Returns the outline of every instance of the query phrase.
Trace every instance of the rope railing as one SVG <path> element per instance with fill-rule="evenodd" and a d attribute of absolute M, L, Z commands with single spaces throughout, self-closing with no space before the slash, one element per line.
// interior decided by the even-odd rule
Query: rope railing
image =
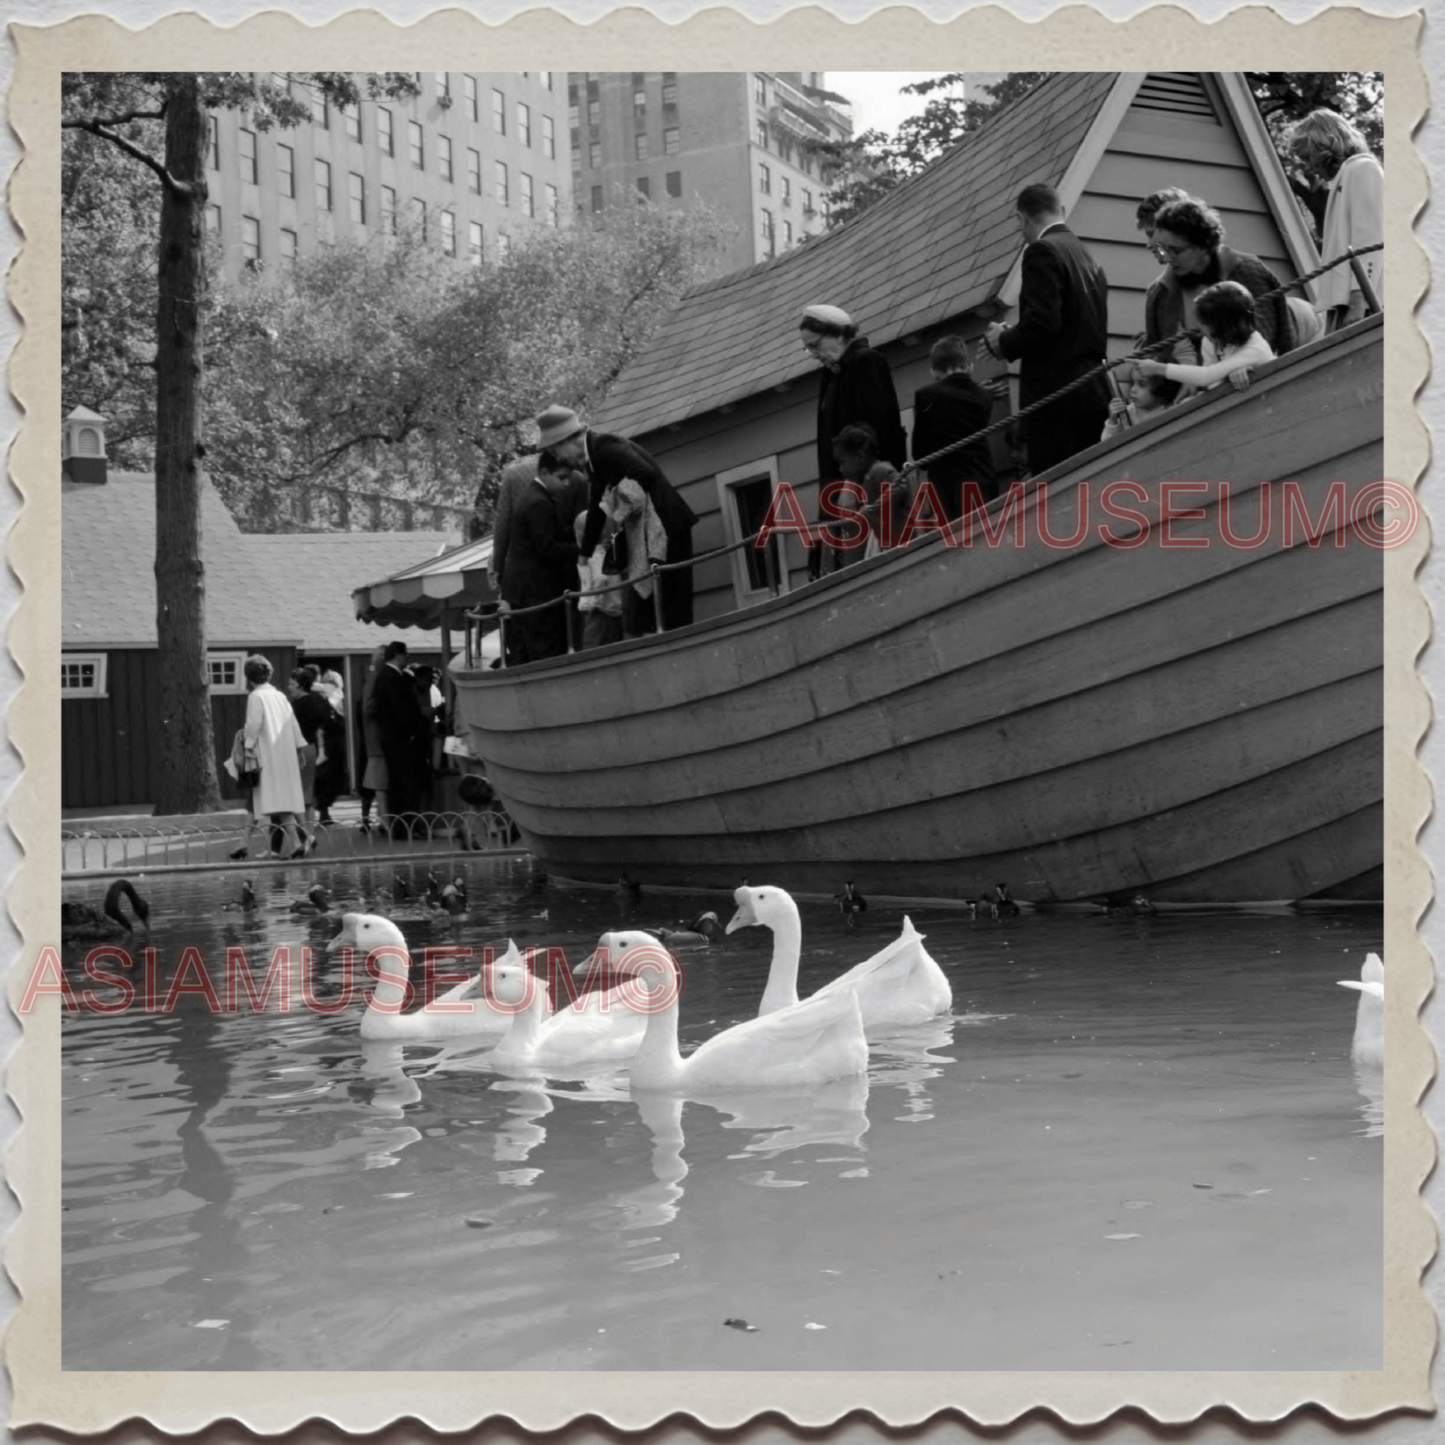
<path fill-rule="evenodd" d="M 1185 328 L 1166 338 L 1142 345 L 1123 356 L 1106 360 L 1042 398 L 925 457 L 905 463 L 899 473 L 905 477 L 916 475 L 937 461 L 1003 431 L 1107 373 L 1141 359 L 1170 353 L 1180 340 L 1193 341 L 1199 331 Z M 1344 254 L 1253 298 L 1257 305 L 1301 287 L 1341 265 L 1350 264 L 1371 316 L 1382 309 L 1376 293 L 1360 261 L 1361 256 L 1383 250 L 1383 242 L 1346 250 Z M 521 609 L 502 603 L 466 612 L 469 623 L 479 623 L 496 616 L 502 633 L 502 667 L 506 666 L 505 623 L 589 597 L 599 597 L 630 588 L 637 579 L 627 578 L 604 588 L 567 590 L 559 597 Z M 675 563 L 652 563 L 647 571 L 653 582 L 652 598 L 657 632 L 663 630 L 660 580 L 663 574 L 690 568 L 754 545 L 762 531 L 761 527 L 739 541 Z M 774 555 L 769 549 L 765 553 L 769 590 L 775 598 L 781 590 Z M 566 628 L 568 655 L 577 651 L 570 620 Z M 472 661 L 471 635 L 468 631 L 468 663 Z"/>

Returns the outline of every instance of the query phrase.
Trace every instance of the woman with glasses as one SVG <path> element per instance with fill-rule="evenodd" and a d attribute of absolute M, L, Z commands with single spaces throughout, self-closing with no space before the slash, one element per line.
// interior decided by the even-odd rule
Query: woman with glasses
<path fill-rule="evenodd" d="M 1295 333 L 1288 302 L 1281 292 L 1262 302 L 1258 298 L 1279 290 L 1280 280 L 1258 257 L 1224 245 L 1225 229 L 1218 214 L 1203 202 L 1190 196 L 1163 205 L 1154 216 L 1153 243 L 1159 248 L 1167 269 L 1146 295 L 1146 342 L 1153 343 L 1172 337 L 1184 330 L 1197 333 L 1199 325 L 1195 312 L 1195 300 L 1204 289 L 1224 281 L 1238 282 L 1255 297 L 1256 329 L 1277 356 L 1295 346 Z M 1191 360 L 1199 360 L 1198 342 Z"/>

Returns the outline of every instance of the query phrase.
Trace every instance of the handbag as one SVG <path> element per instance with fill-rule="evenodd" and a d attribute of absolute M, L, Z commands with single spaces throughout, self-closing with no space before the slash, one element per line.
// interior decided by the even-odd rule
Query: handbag
<path fill-rule="evenodd" d="M 601 569 L 605 576 L 626 576 L 629 560 L 626 534 L 620 527 L 613 535 L 604 553 Z"/>
<path fill-rule="evenodd" d="M 253 791 L 260 787 L 260 766 L 258 756 L 251 750 L 246 748 L 243 759 L 243 766 L 238 778 L 238 785 L 242 790 Z"/>

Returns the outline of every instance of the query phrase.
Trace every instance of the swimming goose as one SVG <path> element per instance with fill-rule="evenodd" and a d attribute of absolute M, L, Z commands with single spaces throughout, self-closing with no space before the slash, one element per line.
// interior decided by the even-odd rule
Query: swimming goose
<path fill-rule="evenodd" d="M 97 910 L 94 905 L 80 902 L 61 902 L 61 941 L 110 938 L 122 933 L 130 936 L 134 931 L 131 919 L 127 918 L 121 899 L 128 899 L 138 924 L 148 932 L 149 905 L 128 880 L 123 878 L 114 881 L 107 890 L 101 907 Z"/>
<path fill-rule="evenodd" d="M 905 916 L 901 936 L 878 953 L 823 986 L 812 995 L 813 999 L 839 991 L 856 991 L 865 1027 L 870 1029 L 922 1022 L 952 1008 L 951 988 L 943 972 L 923 947 L 923 938 Z M 774 947 L 769 977 L 759 1009 L 759 1017 L 798 1003 L 797 977 L 801 948 L 801 921 L 795 902 L 786 892 L 776 887 L 744 888 L 735 891 L 737 911 L 726 929 L 730 933 L 743 926 L 766 926 L 774 932 Z"/>
<path fill-rule="evenodd" d="M 661 926 L 646 930 L 672 951 L 680 947 L 708 946 L 723 927 L 716 912 L 708 911 L 701 914 L 689 924 L 685 924 L 675 929 Z"/>
<path fill-rule="evenodd" d="M 550 1016 L 546 982 L 531 975 L 521 958 L 508 956 L 493 968 L 498 993 L 527 1002 L 527 1006 L 512 1016 L 508 1031 L 485 1060 L 498 1067 L 565 1068 L 631 1059 L 641 1043 L 646 1021 L 614 990 L 604 996 L 595 990 L 576 1003 L 560 1008 Z M 635 986 L 629 991 L 642 1000 L 642 992 Z"/>
<path fill-rule="evenodd" d="M 651 1011 L 646 1013 L 643 1039 L 629 1070 L 632 1090 L 698 1093 L 710 1090 L 808 1085 L 864 1073 L 868 1063 L 868 1047 L 856 996 L 850 989 L 814 998 L 759 1018 L 744 1021 L 713 1036 L 684 1058 L 678 1049 L 678 999 L 681 975 L 675 960 L 654 945 L 658 956 L 669 966 L 671 977 L 651 988 Z"/>
<path fill-rule="evenodd" d="M 393 949 L 379 961 L 381 975 L 359 1026 L 362 1039 L 434 1039 L 502 1032 L 510 1027 L 512 1012 L 492 1006 L 485 987 L 477 1000 L 466 997 L 479 985 L 480 974 L 437 996 L 430 1004 L 408 1014 L 402 1014 L 411 960 L 404 936 L 392 921 L 377 915 L 349 913 L 344 915 L 342 929 L 327 947 L 331 954 L 349 947 L 356 950 L 363 961 L 377 948 Z M 519 1003 L 522 997 L 519 978 L 509 974 L 503 983 L 493 982 L 489 996 L 502 1005 Z M 513 943 L 501 963 L 521 962 Z"/>
<path fill-rule="evenodd" d="M 1383 1065 L 1384 1029 L 1383 1003 L 1384 999 L 1383 962 L 1379 955 L 1370 952 L 1362 967 L 1360 980 L 1340 980 L 1338 985 L 1360 992 L 1351 1055 L 1359 1062 L 1378 1065 Z"/>

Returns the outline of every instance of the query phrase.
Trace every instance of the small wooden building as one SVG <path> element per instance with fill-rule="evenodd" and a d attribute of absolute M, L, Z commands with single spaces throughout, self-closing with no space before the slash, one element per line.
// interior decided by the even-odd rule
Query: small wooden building
<path fill-rule="evenodd" d="M 131 808 L 144 812 L 156 796 L 160 678 L 156 643 L 155 540 L 155 484 L 153 475 L 109 471 L 105 461 L 103 418 L 79 408 L 66 419 L 62 487 L 62 808 L 69 809 Z M 206 624 L 217 763 L 224 798 L 236 798 L 236 790 L 220 765 L 244 719 L 246 697 L 242 663 L 251 652 L 267 655 L 282 686 L 297 663 L 307 661 L 342 672 L 351 713 L 373 648 L 395 638 L 409 641 L 417 660 L 437 661 L 437 639 L 368 625 L 355 617 L 350 594 L 359 583 L 418 563 L 457 541 L 455 534 L 431 533 L 243 534 L 213 487 L 205 482 L 201 499 L 206 590 Z"/>
<path fill-rule="evenodd" d="M 1135 227 L 1138 200 L 1162 186 L 1178 185 L 1214 205 L 1226 223 L 1228 244 L 1261 257 L 1284 281 L 1317 265 L 1317 251 L 1244 80 L 1238 73 L 1061 73 L 1012 105 L 921 175 L 902 185 L 856 221 L 769 262 L 700 286 L 687 294 L 644 354 L 619 377 L 594 420 L 596 428 L 632 436 L 653 453 L 700 517 L 693 544 L 699 553 L 738 541 L 759 525 L 778 481 L 791 482 L 812 516 L 818 368 L 800 346 L 797 323 L 806 304 L 827 303 L 844 307 L 890 363 L 907 427 L 915 389 L 928 381 L 931 343 L 951 332 L 975 341 L 993 320 L 1016 320 L 1022 258 L 1013 205 L 1022 186 L 1038 180 L 1056 185 L 1067 208 L 1069 225 L 1088 245 L 1110 281 L 1110 354 L 1123 355 L 1143 326 L 1143 296 L 1160 269 Z M 743 551 L 702 564 L 696 575 L 697 617 L 705 618 L 769 596 L 759 560 Z M 788 541 L 784 585 L 799 585 L 804 559 L 795 539 Z M 987 358 L 974 372 L 986 384 L 1003 370 Z M 999 385 L 1001 415 L 1017 393 Z"/>

